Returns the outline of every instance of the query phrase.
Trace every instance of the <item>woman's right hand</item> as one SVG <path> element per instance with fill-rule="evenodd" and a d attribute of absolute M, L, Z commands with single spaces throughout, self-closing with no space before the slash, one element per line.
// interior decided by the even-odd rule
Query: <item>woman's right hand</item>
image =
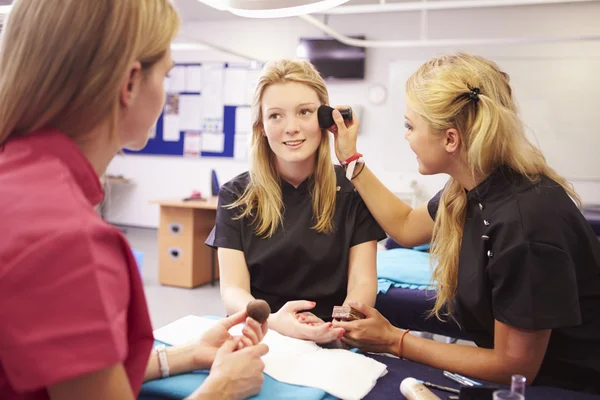
<path fill-rule="evenodd" d="M 269 317 L 269 327 L 274 330 L 283 335 L 303 340 L 310 340 L 320 344 L 329 343 L 342 337 L 344 333 L 344 329 L 340 328 L 334 328 L 332 323 L 315 323 L 312 325 L 298 319 L 297 313 L 315 308 L 316 303 L 302 300 L 297 301 L 289 301 L 278 311 Z"/>
<path fill-rule="evenodd" d="M 261 391 L 264 378 L 263 372 L 265 367 L 261 357 L 268 353 L 268 347 L 263 343 L 236 351 L 240 338 L 226 341 L 217 353 L 208 377 L 199 389 L 190 396 L 187 400 L 206 400 L 219 399 L 232 400 L 245 399 L 254 396 Z"/>
<path fill-rule="evenodd" d="M 333 111 L 333 117 L 335 125 L 327 129 L 333 133 L 335 141 L 335 149 L 336 155 L 339 161 L 343 161 L 346 160 L 352 156 L 357 152 L 357 139 L 360 122 L 354 114 L 352 121 L 345 121 L 341 115 L 337 110 L 350 108 L 347 105 L 345 106 L 335 106 L 336 110 Z"/>

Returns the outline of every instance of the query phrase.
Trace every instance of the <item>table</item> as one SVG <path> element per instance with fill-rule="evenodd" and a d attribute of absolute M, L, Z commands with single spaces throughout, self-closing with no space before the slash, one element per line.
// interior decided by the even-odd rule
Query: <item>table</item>
<path fill-rule="evenodd" d="M 392 399 L 404 399 L 398 388 L 403 379 L 410 377 L 456 389 L 460 389 L 460 385 L 444 377 L 442 370 L 416 363 L 411 361 L 395 358 L 383 355 L 366 354 L 370 357 L 387 365 L 388 373 L 377 381 L 376 385 L 364 399 L 369 400 Z M 152 381 L 144 385 L 138 400 L 181 400 L 195 390 L 206 379 L 206 372 L 195 372 L 160 380 Z M 527 387 L 526 392 L 526 400 L 599 400 L 600 396 L 598 396 L 549 387 Z M 443 400 L 454 394 L 437 390 L 431 390 Z M 279 391 L 280 396 L 271 398 L 290 399 L 290 393 Z M 333 396 L 327 395 L 320 400 L 333 400 Z M 505 388 L 509 386 L 492 385 Z"/>
<path fill-rule="evenodd" d="M 159 260 L 159 282 L 164 285 L 193 288 L 210 282 L 213 287 L 218 277 L 218 261 L 215 250 L 205 245 L 204 243 L 215 224 L 218 200 L 217 196 L 206 199 L 197 199 L 183 200 L 179 199 L 152 201 L 151 203 L 160 205 L 160 220 L 158 232 Z"/>
<path fill-rule="evenodd" d="M 377 355 L 369 354 L 369 356 L 380 362 L 385 363 L 388 367 L 388 373 L 378 380 L 377 384 L 373 389 L 364 399 L 372 400 L 379 399 L 402 399 L 399 389 L 400 382 L 407 377 L 411 377 L 425 381 L 449 387 L 459 389 L 460 385 L 443 376 L 443 371 L 438 369 L 407 360 L 403 360 L 383 355 Z M 600 399 L 600 396 L 591 395 L 557 388 L 545 387 L 528 387 L 525 394 L 526 400 L 546 400 L 550 399 L 555 400 L 585 400 Z M 432 390 L 436 395 L 442 399 L 446 399 L 453 394 L 436 390 Z M 503 388 L 508 388 L 508 386 L 503 386 Z"/>

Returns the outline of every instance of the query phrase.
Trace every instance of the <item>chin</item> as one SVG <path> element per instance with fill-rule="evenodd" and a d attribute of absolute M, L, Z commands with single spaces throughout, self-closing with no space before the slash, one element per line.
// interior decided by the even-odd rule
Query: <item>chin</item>
<path fill-rule="evenodd" d="M 418 171 L 421 175 L 433 175 L 436 173 L 434 172 L 433 172 L 428 168 L 421 163 L 422 162 L 419 162 Z"/>
<path fill-rule="evenodd" d="M 130 142 L 126 144 L 123 145 L 122 148 L 127 150 L 134 151 L 139 151 L 143 149 L 147 144 L 148 139 L 146 138 L 145 140 L 141 141 Z"/>

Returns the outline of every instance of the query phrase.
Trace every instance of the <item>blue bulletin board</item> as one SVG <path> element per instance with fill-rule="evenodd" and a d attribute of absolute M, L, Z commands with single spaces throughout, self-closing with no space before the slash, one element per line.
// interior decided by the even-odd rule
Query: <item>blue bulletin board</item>
<path fill-rule="evenodd" d="M 245 110 L 244 114 L 249 116 L 250 94 L 253 90 L 260 71 L 256 64 L 211 64 L 209 75 L 205 71 L 202 64 L 194 63 L 176 64 L 174 70 L 179 75 L 183 74 L 186 78 L 171 75 L 164 81 L 168 100 L 145 147 L 138 151 L 124 150 L 125 153 L 135 155 L 155 155 L 197 157 L 215 157 L 234 158 L 236 134 L 242 130 L 245 134 L 250 132 L 249 122 L 246 118 L 241 126 L 236 127 L 236 122 L 241 120 L 235 116 L 238 108 Z M 211 109 L 214 116 L 216 109 L 222 109 L 222 118 L 201 118 L 203 105 Z M 186 127 L 181 129 L 170 124 L 174 116 L 178 120 L 185 121 Z M 212 146 L 207 147 L 203 140 L 208 140 L 207 135 L 212 135 L 210 139 Z M 194 100 L 184 107 L 183 98 Z M 203 73 L 202 78 L 192 75 L 197 73 Z M 245 142 L 246 138 L 240 135 L 239 139 Z M 177 79 L 177 85 L 172 81 Z M 223 73 L 218 72 L 219 67 Z M 193 80 L 193 85 L 188 84 Z M 198 113 L 198 118 L 193 114 Z"/>

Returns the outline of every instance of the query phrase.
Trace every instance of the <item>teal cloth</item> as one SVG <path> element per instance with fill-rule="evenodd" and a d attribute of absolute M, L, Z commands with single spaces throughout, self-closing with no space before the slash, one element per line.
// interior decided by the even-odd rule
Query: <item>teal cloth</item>
<path fill-rule="evenodd" d="M 378 293 L 386 293 L 391 286 L 396 287 L 420 290 L 432 289 L 431 282 L 432 269 L 431 271 L 429 253 L 405 248 L 399 248 L 395 249 L 377 251 Z"/>
<path fill-rule="evenodd" d="M 181 400 L 193 393 L 204 381 L 208 376 L 208 370 L 199 370 L 194 372 L 146 382 L 142 387 L 138 400 Z M 335 400 L 336 398 L 319 389 L 301 386 L 292 385 L 280 382 L 265 374 L 262 390 L 258 395 L 251 397 L 251 399 L 262 400 L 273 399 L 290 400 L 295 399 L 318 400 Z M 157 340 L 155 344 L 161 344 Z"/>
<path fill-rule="evenodd" d="M 209 370 L 199 370 L 190 373 L 174 376 L 164 379 L 159 379 L 147 382 L 142 387 L 138 400 L 178 400 L 183 399 L 195 391 L 204 381 L 208 376 Z M 282 400 L 295 399 L 318 400 L 333 400 L 338 399 L 320 389 L 308 387 L 293 385 L 280 382 L 265 374 L 262 390 L 258 395 L 251 397 L 251 399 L 262 400 Z M 222 319 L 219 317 L 207 316 L 208 319 Z M 155 345 L 162 344 L 169 345 L 155 340 Z"/>

